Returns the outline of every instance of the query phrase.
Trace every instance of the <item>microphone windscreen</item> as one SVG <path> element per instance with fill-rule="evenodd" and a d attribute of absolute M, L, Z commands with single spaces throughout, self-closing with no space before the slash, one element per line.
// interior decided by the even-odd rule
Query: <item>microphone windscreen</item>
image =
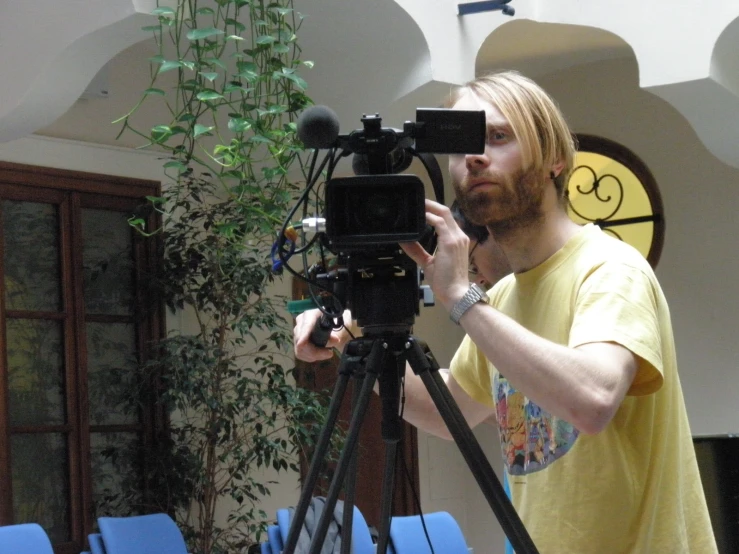
<path fill-rule="evenodd" d="M 313 149 L 329 148 L 334 146 L 340 131 L 340 126 L 338 117 L 334 111 L 326 106 L 318 105 L 306 109 L 299 117 L 297 121 L 297 135 L 306 148 Z"/>

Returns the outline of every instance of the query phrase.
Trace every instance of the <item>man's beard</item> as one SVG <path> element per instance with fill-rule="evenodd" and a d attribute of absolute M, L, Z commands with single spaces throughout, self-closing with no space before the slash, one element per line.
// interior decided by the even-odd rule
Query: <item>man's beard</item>
<path fill-rule="evenodd" d="M 490 181 L 498 183 L 493 191 L 467 192 L 468 186 L 454 185 L 457 200 L 464 215 L 474 224 L 487 226 L 494 238 L 500 240 L 521 229 L 533 226 L 543 219 L 542 205 L 544 188 L 536 179 L 537 173 L 531 169 L 527 171 L 520 169 L 514 174 L 504 178 L 500 175 Z M 472 174 L 468 179 L 480 176 Z"/>

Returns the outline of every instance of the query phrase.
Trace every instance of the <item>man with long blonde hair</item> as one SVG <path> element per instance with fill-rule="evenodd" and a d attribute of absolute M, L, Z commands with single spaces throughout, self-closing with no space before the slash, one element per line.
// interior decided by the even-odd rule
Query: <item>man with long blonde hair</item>
<path fill-rule="evenodd" d="M 666 300 L 650 265 L 636 250 L 592 225 L 578 226 L 567 215 L 565 183 L 572 168 L 575 148 L 571 132 L 555 102 L 537 84 L 515 72 L 501 72 L 478 78 L 454 91 L 448 102 L 451 108 L 486 111 L 487 143 L 483 155 L 450 155 L 449 168 L 459 206 L 472 223 L 486 226 L 504 253 L 513 271 L 486 294 L 468 279 L 468 239 L 446 206 L 426 200 L 427 221 L 438 234 L 438 250 L 431 255 L 415 242 L 400 245 L 422 270 L 436 297 L 467 334 L 443 378 L 471 427 L 496 415 L 512 502 L 541 554 L 629 553 L 634 554 L 709 554 L 717 552 L 700 479 L 676 363 L 673 334 Z M 449 433 L 419 378 L 407 371 L 404 419 L 426 431 L 449 439 Z M 316 313 L 301 316 L 294 331 L 297 357 L 310 361 L 328 358 L 331 352 L 314 346 L 307 341 Z M 327 347 L 341 347 L 349 337 L 343 332 L 333 334 Z"/>

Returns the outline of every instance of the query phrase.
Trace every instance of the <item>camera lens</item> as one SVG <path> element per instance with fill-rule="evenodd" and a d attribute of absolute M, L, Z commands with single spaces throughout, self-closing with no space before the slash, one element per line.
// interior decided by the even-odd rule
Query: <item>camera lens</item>
<path fill-rule="evenodd" d="M 400 203 L 401 204 L 403 200 L 396 195 L 383 194 L 370 191 L 366 195 L 357 202 L 355 214 L 357 224 L 365 233 L 392 232 L 396 230 L 398 224 Z"/>
<path fill-rule="evenodd" d="M 425 229 L 424 186 L 418 177 L 411 175 L 372 175 L 333 179 L 328 182 L 326 196 L 326 234 L 333 249 L 351 250 L 362 250 L 400 242 L 418 240 Z"/>

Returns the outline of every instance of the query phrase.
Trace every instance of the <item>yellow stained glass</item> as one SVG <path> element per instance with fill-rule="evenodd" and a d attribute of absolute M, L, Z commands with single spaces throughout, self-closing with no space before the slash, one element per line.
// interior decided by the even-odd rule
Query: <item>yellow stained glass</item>
<path fill-rule="evenodd" d="M 646 258 L 652 245 L 655 229 L 655 221 L 650 221 L 620 225 L 608 226 L 608 222 L 613 223 L 623 219 L 654 215 L 654 210 L 644 186 L 638 178 L 628 167 L 609 157 L 596 153 L 583 151 L 576 154 L 573 172 L 568 183 L 570 204 L 569 215 L 575 222 L 582 223 L 597 220 L 605 220 L 604 230 L 637 248 Z M 598 184 L 594 191 L 596 180 Z"/>

